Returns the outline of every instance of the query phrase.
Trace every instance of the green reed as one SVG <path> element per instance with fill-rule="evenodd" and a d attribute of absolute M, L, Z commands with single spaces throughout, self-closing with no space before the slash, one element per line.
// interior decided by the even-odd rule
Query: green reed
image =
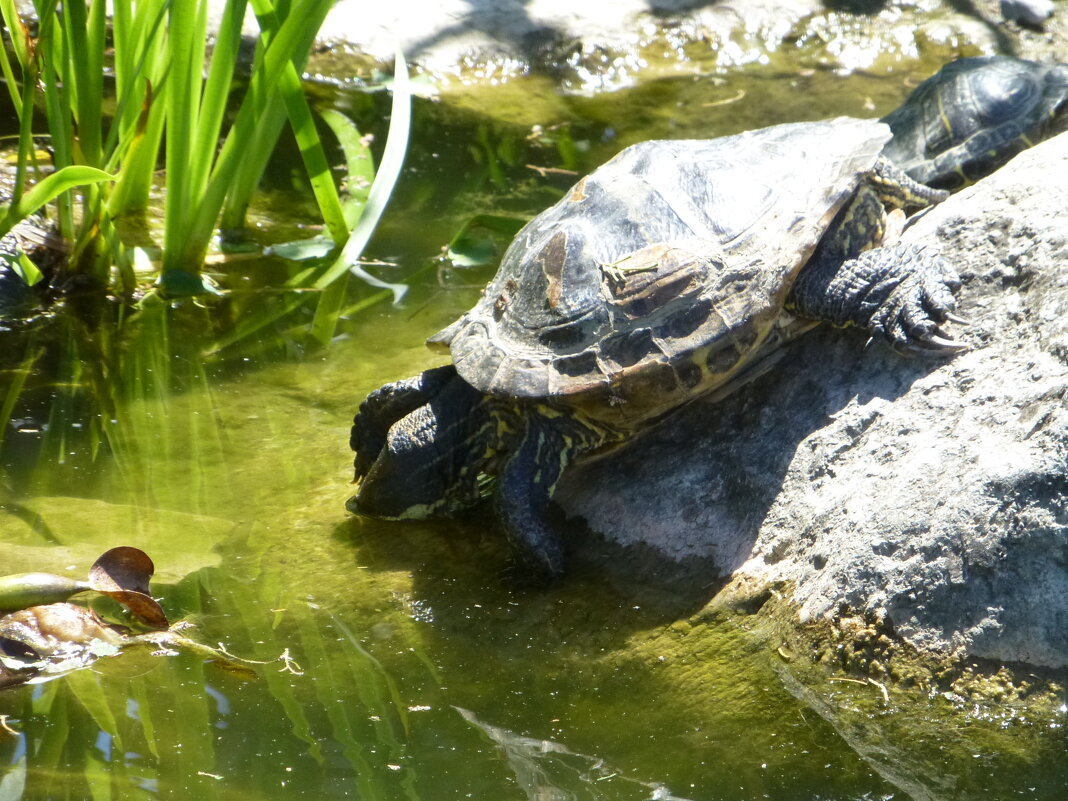
<path fill-rule="evenodd" d="M 130 297 L 138 284 L 133 264 L 149 253 L 163 294 L 180 295 L 210 290 L 201 271 L 219 225 L 226 234 L 243 228 L 245 211 L 287 120 L 295 135 L 328 238 L 327 257 L 296 271 L 287 288 L 309 290 L 322 301 L 313 332 L 325 342 L 332 332 L 349 267 L 356 261 L 391 192 L 407 138 L 407 128 L 387 146 L 387 167 L 371 194 L 342 200 L 299 78 L 317 32 L 331 4 L 330 0 L 250 1 L 259 27 L 251 68 L 237 64 L 248 0 L 227 0 L 209 54 L 206 0 L 114 0 L 109 24 L 105 0 L 35 0 L 36 32 L 19 16 L 14 0 L 0 0 L 0 11 L 12 48 L 0 51 L 0 66 L 21 125 L 14 195 L 0 218 L 0 235 L 47 204 L 60 234 L 72 245 L 65 269 Z M 152 192 L 161 162 L 164 168 L 162 232 L 152 225 Z M 42 278 L 32 263 L 21 257 L 13 266 L 29 284 Z M 35 143 L 46 134 L 52 163 L 47 170 L 38 160 Z M 398 85 L 404 86 L 404 62 L 398 58 Z M 357 177 L 368 178 L 369 158 Z"/>

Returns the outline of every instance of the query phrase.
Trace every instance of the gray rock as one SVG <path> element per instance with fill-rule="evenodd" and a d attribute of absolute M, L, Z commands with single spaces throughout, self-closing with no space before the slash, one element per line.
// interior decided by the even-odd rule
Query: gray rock
<path fill-rule="evenodd" d="M 1052 0 L 1000 0 L 1000 8 L 1002 16 L 1009 21 L 1016 21 L 1028 25 L 1039 26 L 1052 16 L 1054 9 Z"/>
<path fill-rule="evenodd" d="M 568 513 L 584 517 L 592 529 L 623 545 L 648 544 L 674 560 L 711 559 L 723 576 L 775 584 L 787 581 L 804 620 L 832 613 L 842 606 L 886 617 L 898 634 L 921 649 L 1046 666 L 1068 666 L 1068 300 L 1068 185 L 1054 176 L 1068 175 L 1067 133 L 1023 153 L 986 180 L 950 198 L 907 229 L 903 239 L 941 248 L 963 276 L 960 313 L 973 324 L 949 327 L 972 348 L 950 360 L 905 359 L 852 332 L 819 329 L 789 347 L 772 371 L 720 403 L 696 403 L 618 453 L 575 470 L 557 496 Z"/>

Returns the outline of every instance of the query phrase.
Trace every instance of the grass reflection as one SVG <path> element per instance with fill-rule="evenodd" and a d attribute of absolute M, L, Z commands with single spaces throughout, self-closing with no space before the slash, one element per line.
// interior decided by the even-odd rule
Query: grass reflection
<path fill-rule="evenodd" d="M 240 579 L 219 568 L 208 568 L 163 591 L 171 609 L 202 623 L 194 629 L 202 639 L 218 636 L 233 650 L 264 660 L 256 679 L 246 683 L 191 654 L 164 656 L 132 651 L 97 664 L 100 671 L 83 670 L 42 685 L 26 686 L 0 695 L 0 712 L 10 730 L 0 744 L 0 785 L 3 799 L 73 798 L 116 799 L 154 797 L 211 799 L 237 797 L 274 798 L 307 792 L 313 797 L 356 797 L 364 799 L 421 798 L 410 753 L 408 711 L 395 678 L 340 619 L 293 593 L 275 572 L 257 571 Z M 295 661 L 277 661 L 283 650 Z"/>
<path fill-rule="evenodd" d="M 59 680 L 5 694 L 0 700 L 9 728 L 18 733 L 0 740 L 0 761 L 9 766 L 0 781 L 10 786 L 22 784 L 19 793 L 2 797 L 15 799 L 72 798 L 99 799 L 143 798 L 141 788 L 179 788 L 190 797 L 209 799 L 216 798 L 215 782 L 206 776 L 215 764 L 208 705 L 189 692 L 189 686 L 203 678 L 199 660 L 179 658 L 156 661 L 147 674 L 124 679 L 81 671 Z"/>

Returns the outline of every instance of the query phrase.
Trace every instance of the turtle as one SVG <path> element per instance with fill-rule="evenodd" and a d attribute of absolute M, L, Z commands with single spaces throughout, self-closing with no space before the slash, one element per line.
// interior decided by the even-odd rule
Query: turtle
<path fill-rule="evenodd" d="M 358 491 L 346 503 L 350 512 L 388 520 L 452 515 L 489 498 L 528 578 L 555 578 L 565 570 L 565 528 L 550 499 L 568 464 L 615 447 L 694 399 L 741 384 L 787 341 L 821 321 L 862 328 L 902 351 L 935 354 L 962 349 L 941 327 L 953 314 L 959 280 L 946 260 L 929 249 L 886 241 L 888 209 L 939 202 L 948 194 L 916 183 L 879 156 L 891 130 L 878 120 L 841 119 L 785 124 L 714 139 L 649 141 L 631 145 L 571 188 L 558 203 L 534 218 L 516 235 L 477 305 L 427 342 L 451 355 L 451 362 L 373 391 L 359 406 L 350 432 Z"/>
<path fill-rule="evenodd" d="M 959 189 L 993 172 L 1022 150 L 1068 128 L 1068 64 L 1039 62 L 1008 56 L 983 56 L 955 60 L 921 83 L 898 108 L 883 118 L 894 133 L 883 154 L 912 178 L 929 186 L 951 190 Z"/>

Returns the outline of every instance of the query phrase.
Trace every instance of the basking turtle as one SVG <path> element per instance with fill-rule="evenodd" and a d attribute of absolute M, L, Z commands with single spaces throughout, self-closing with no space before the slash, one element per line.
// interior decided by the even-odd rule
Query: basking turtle
<path fill-rule="evenodd" d="M 919 85 L 899 108 L 882 119 L 894 133 L 883 154 L 914 179 L 927 185 L 952 190 L 965 186 L 989 174 L 1025 148 L 1068 128 L 1068 64 L 1042 63 L 1006 56 L 988 56 L 959 59 L 950 63 Z"/>
<path fill-rule="evenodd" d="M 901 242 L 881 248 L 889 208 L 928 204 L 946 196 L 912 181 L 879 157 L 891 132 L 882 122 L 842 119 L 783 125 L 713 140 L 651 141 L 631 146 L 577 184 L 555 205 L 535 218 L 517 235 L 478 304 L 428 343 L 450 349 L 453 363 L 377 389 L 360 405 L 351 433 L 358 493 L 347 502 L 351 512 L 390 519 L 448 515 L 491 495 L 503 529 L 529 566 L 552 575 L 563 570 L 561 530 L 550 515 L 550 498 L 569 462 L 624 439 L 694 398 L 743 380 L 743 376 L 786 339 L 822 320 L 841 326 L 859 326 L 903 351 L 942 352 L 960 349 L 937 328 L 950 316 L 958 279 L 941 257 Z"/>

